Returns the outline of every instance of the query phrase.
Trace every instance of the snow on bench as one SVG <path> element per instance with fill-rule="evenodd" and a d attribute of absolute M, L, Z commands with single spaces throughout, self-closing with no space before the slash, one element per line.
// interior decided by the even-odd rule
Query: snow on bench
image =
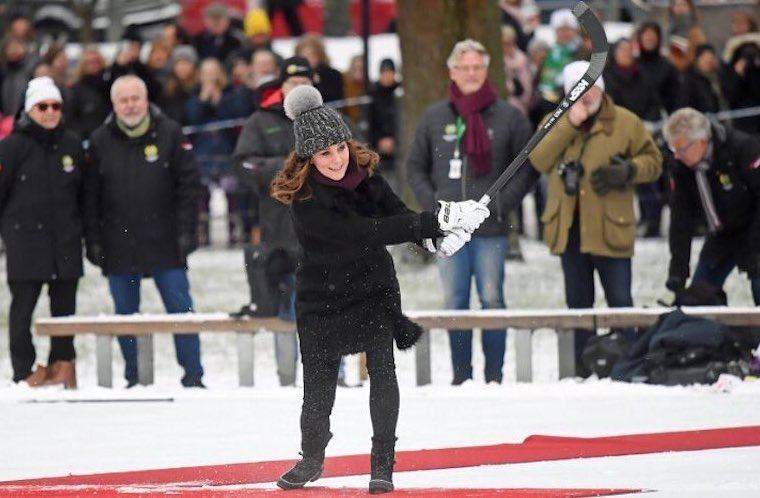
<path fill-rule="evenodd" d="M 37 335 L 60 336 L 95 333 L 97 342 L 96 352 L 98 386 L 112 387 L 112 350 L 111 343 L 113 335 L 136 335 L 138 344 L 138 375 L 140 383 L 147 385 L 153 383 L 153 352 L 152 333 L 206 333 L 233 332 L 237 334 L 237 345 L 239 382 L 241 386 L 253 386 L 253 366 L 254 358 L 253 335 L 260 330 L 275 332 L 293 331 L 294 323 L 270 317 L 250 317 L 234 318 L 225 313 L 184 313 L 180 314 L 152 314 L 77 316 L 36 319 L 35 326 Z M 533 309 L 524 310 L 449 310 L 407 311 L 407 316 L 427 330 L 465 329 L 474 328 L 487 329 L 510 328 L 515 334 L 516 377 L 519 382 L 530 382 L 532 378 L 532 331 L 539 329 L 555 329 L 558 335 L 559 378 L 575 376 L 575 360 L 573 346 L 575 328 L 592 329 L 615 327 L 647 327 L 655 323 L 660 315 L 672 309 L 657 307 L 650 308 Z M 683 307 L 685 313 L 710 319 L 733 326 L 760 326 L 760 307 Z M 415 346 L 417 385 L 429 384 L 431 380 L 430 336 L 426 331 Z"/>

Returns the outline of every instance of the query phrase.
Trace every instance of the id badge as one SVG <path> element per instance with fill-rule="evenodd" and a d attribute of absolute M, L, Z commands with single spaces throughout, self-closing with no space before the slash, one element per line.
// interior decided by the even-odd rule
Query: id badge
<path fill-rule="evenodd" d="M 461 179 L 462 173 L 462 159 L 458 158 L 452 158 L 449 162 L 450 167 L 448 175 L 449 179 Z"/>

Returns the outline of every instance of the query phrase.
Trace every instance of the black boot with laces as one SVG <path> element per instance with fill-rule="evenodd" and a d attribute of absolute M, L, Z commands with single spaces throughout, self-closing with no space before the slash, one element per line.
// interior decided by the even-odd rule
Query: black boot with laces
<path fill-rule="evenodd" d="M 395 489 L 392 480 L 393 469 L 395 462 L 395 444 L 396 438 L 388 440 L 382 440 L 372 437 L 371 468 L 371 478 L 369 484 L 369 494 L 379 494 L 391 492 Z"/>

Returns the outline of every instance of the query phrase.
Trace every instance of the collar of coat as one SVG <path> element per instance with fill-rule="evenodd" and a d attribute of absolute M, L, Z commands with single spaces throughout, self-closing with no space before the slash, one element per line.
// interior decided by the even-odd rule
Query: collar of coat
<path fill-rule="evenodd" d="M 146 136 L 157 127 L 157 123 L 161 120 L 166 119 L 159 107 L 151 103 L 149 106 L 148 112 L 150 116 L 150 124 L 147 132 L 140 137 L 136 137 L 139 139 Z M 106 118 L 105 123 L 113 133 L 122 138 L 126 139 L 130 139 L 119 127 L 116 121 L 116 117 L 114 112 L 110 112 L 112 113 Z"/>
<path fill-rule="evenodd" d="M 614 120 L 616 115 L 616 111 L 614 102 L 610 96 L 604 93 L 602 104 L 594 122 L 594 123 L 589 131 L 589 135 L 595 134 L 603 131 L 608 136 L 613 134 L 614 128 Z"/>
<path fill-rule="evenodd" d="M 376 179 L 373 175 L 368 176 L 357 186 L 356 190 L 351 191 L 340 187 L 335 187 L 323 184 L 316 180 L 310 175 L 307 180 L 307 183 L 311 193 L 311 199 L 321 205 L 335 211 L 342 212 L 352 211 L 357 201 L 361 198 L 373 202 L 378 200 L 380 194 L 380 190 Z"/>
<path fill-rule="evenodd" d="M 31 119 L 26 112 L 22 111 L 15 123 L 14 130 L 27 135 L 42 144 L 51 144 L 57 141 L 62 134 L 63 130 L 63 119 L 57 127 L 51 130 L 46 129 Z"/>

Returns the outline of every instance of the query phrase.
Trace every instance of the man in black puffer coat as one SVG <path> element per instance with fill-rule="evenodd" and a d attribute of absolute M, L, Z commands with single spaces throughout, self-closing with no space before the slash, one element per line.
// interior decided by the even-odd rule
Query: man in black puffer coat
<path fill-rule="evenodd" d="M 116 79 L 111 90 L 114 112 L 103 125 L 92 133 L 89 154 L 91 164 L 85 177 L 85 208 L 87 259 L 101 267 L 108 279 L 117 314 L 131 314 L 139 311 L 141 277 L 152 275 L 168 313 L 193 312 L 186 271 L 187 257 L 195 248 L 197 207 L 200 190 L 199 172 L 188 140 L 184 137 L 178 124 L 165 116 L 158 108 L 149 106 L 145 83 L 133 74 Z M 178 361 L 185 371 L 182 383 L 185 387 L 201 387 L 200 342 L 197 334 L 176 334 L 174 338 Z M 137 350 L 134 336 L 121 336 L 119 341 L 125 360 L 125 375 L 129 387 L 137 383 Z"/>
<path fill-rule="evenodd" d="M 43 285 L 47 283 L 50 300 L 50 310 L 53 317 L 75 314 L 75 298 L 78 280 L 82 275 L 82 223 L 80 205 L 84 153 L 77 136 L 62 127 L 62 97 L 52 79 L 44 77 L 30 81 L 25 96 L 25 110 L 17 121 L 13 133 L 0 143 L 0 229 L 7 253 L 7 277 L 12 298 L 9 317 L 10 350 L 14 382 L 26 381 L 31 387 L 52 383 L 63 383 L 68 389 L 76 386 L 73 337 L 52 337 L 48 371 L 44 366 L 32 371 L 36 357 L 30 330 L 31 318 Z"/>

